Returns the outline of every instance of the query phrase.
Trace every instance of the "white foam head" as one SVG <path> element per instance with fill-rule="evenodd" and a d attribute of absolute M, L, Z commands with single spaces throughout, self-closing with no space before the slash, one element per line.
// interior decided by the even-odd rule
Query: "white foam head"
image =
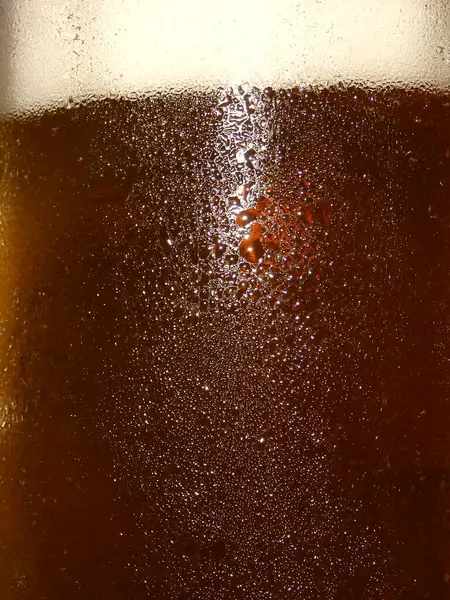
<path fill-rule="evenodd" d="M 450 88 L 450 0 L 238 0 L 73 0 L 67 3 L 56 0 L 11 1 L 4 11 L 4 30 L 3 53 L 9 63 L 9 75 L 1 101 L 3 110 L 20 110 L 64 103 L 72 96 L 76 99 L 91 95 L 123 94 L 160 89 L 202 89 L 246 83 L 257 86 L 330 85 L 340 82 L 370 85 L 421 85 Z"/>

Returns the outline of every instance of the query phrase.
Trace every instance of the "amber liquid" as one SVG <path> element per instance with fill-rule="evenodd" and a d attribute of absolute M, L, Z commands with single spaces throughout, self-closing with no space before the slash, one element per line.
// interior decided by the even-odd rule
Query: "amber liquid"
<path fill-rule="evenodd" d="M 316 600 L 447 598 L 449 587 L 449 417 L 450 97 L 421 91 L 372 91 L 345 88 L 319 91 L 241 91 L 101 101 L 2 122 L 1 281 L 0 286 L 1 416 L 0 595 L 7 600 L 257 598 Z"/>

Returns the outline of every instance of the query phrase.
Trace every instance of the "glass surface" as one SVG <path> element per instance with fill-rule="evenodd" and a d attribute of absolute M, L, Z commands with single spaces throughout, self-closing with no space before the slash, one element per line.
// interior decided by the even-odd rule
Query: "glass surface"
<path fill-rule="evenodd" d="M 450 5 L 448 1 L 214 1 L 3 1 L 0 8 L 0 595 L 5 600 L 163 599 L 440 600 L 450 596 L 449 362 L 450 154 Z"/>

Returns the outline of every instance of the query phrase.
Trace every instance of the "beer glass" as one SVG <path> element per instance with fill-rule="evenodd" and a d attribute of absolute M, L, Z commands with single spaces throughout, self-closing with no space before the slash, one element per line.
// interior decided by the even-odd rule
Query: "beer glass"
<path fill-rule="evenodd" d="M 450 596 L 449 370 L 450 146 L 450 6 L 448 0 L 245 0 L 91 0 L 3 0 L 1 7 L 0 162 L 0 596 L 6 600 L 114 599 L 439 600 Z"/>

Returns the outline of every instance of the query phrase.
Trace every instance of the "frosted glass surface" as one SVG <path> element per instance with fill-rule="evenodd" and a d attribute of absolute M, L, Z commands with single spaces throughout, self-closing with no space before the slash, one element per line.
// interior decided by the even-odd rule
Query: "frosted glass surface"
<path fill-rule="evenodd" d="M 170 0 L 163 2 L 112 0 L 61 2 L 54 0 L 33 0 L 33 2 L 14 2 L 4 9 L 3 23 L 9 46 L 3 48 L 4 57 L 9 63 L 9 75 L 2 101 L 3 108 L 28 108 L 50 103 L 65 103 L 71 95 L 75 99 L 94 94 L 123 94 L 161 89 L 204 89 L 247 83 L 258 86 L 271 85 L 275 87 L 314 85 L 325 87 L 338 82 L 380 86 L 422 85 L 441 88 L 450 86 L 449 22 L 450 6 L 448 0 L 430 4 L 420 0 L 329 0 L 325 1 L 309 0 L 246 0 L 218 0 L 211 2 L 200 0 Z"/>

